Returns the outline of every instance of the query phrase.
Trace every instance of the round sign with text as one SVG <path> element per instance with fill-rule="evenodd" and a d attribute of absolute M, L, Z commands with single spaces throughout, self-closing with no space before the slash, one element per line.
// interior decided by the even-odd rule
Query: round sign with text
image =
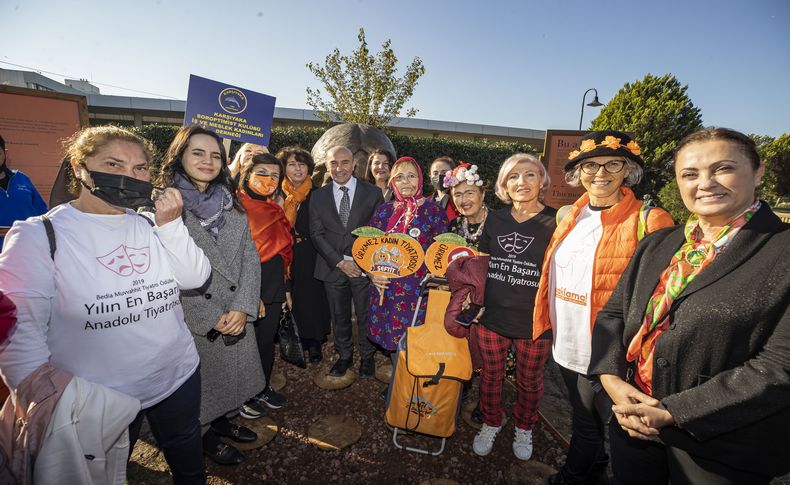
<path fill-rule="evenodd" d="M 377 276 L 386 276 L 390 278 L 397 278 L 410 275 L 417 271 L 422 266 L 424 259 L 424 252 L 418 241 L 404 234 L 384 234 L 376 237 L 358 237 L 354 243 L 352 250 L 353 258 L 362 269 Z"/>
<path fill-rule="evenodd" d="M 466 246 L 461 245 L 449 242 L 436 241 L 426 250 L 425 260 L 425 264 L 429 272 L 437 276 L 444 276 L 450 263 L 459 258 L 477 256 L 477 252 Z"/>

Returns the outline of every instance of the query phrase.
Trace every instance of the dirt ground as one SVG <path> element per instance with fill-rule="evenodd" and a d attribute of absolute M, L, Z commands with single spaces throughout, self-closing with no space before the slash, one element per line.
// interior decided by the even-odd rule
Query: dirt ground
<path fill-rule="evenodd" d="M 295 483 L 343 483 L 518 484 L 545 483 L 545 478 L 562 463 L 565 451 L 562 435 L 569 435 L 569 409 L 555 364 L 547 365 L 545 391 L 540 413 L 552 423 L 540 419 L 533 433 L 534 455 L 528 462 L 521 462 L 514 457 L 511 447 L 513 436 L 512 419 L 498 436 L 492 453 L 484 458 L 474 454 L 471 447 L 476 430 L 459 418 L 456 432 L 447 442 L 444 452 L 437 457 L 399 450 L 393 445 L 391 431 L 384 421 L 384 404 L 378 395 L 387 385 L 375 379 L 358 380 L 348 388 L 332 391 L 320 389 L 312 382 L 315 373 L 327 373 L 334 359 L 331 344 L 324 348 L 325 362 L 302 369 L 278 360 L 274 371 L 283 373 L 287 381 L 282 391 L 289 399 L 287 407 L 268 413 L 279 427 L 279 432 L 271 442 L 259 449 L 245 452 L 246 462 L 234 467 L 218 466 L 206 460 L 210 484 Z M 351 418 L 362 426 L 362 437 L 358 442 L 340 451 L 323 451 L 308 442 L 308 427 L 324 415 L 342 415 Z M 150 435 L 144 433 L 134 451 L 128 471 L 129 484 L 158 484 L 171 482 L 167 466 Z M 438 438 L 413 435 L 404 438 L 404 443 L 438 450 Z M 504 393 L 508 408 L 514 397 L 514 389 L 506 384 Z M 377 366 L 388 361 L 382 356 L 377 356 Z M 469 399 L 475 401 L 477 393 L 476 386 Z"/>
<path fill-rule="evenodd" d="M 479 458 L 470 448 L 476 431 L 459 417 L 456 433 L 447 442 L 444 452 L 438 458 L 399 450 L 392 444 L 392 433 L 384 421 L 384 403 L 377 397 L 386 384 L 374 379 L 357 381 L 348 388 L 335 391 L 322 390 L 314 384 L 313 377 L 318 373 L 327 373 L 334 359 L 331 344 L 324 347 L 325 361 L 303 370 L 278 360 L 274 370 L 285 375 L 286 383 L 282 391 L 289 399 L 288 407 L 268 413 L 280 428 L 276 437 L 262 448 L 244 452 L 246 461 L 237 467 L 221 467 L 207 460 L 208 482 L 213 485 L 272 483 L 364 484 L 368 483 L 441 485 L 464 484 L 540 484 L 562 464 L 570 433 L 570 408 L 557 365 L 550 360 L 546 367 L 540 419 L 533 433 L 534 455 L 528 462 L 521 462 L 513 456 L 511 445 L 513 434 L 512 421 L 506 424 L 489 456 Z M 362 426 L 362 437 L 358 442 L 340 451 L 323 451 L 309 443 L 307 436 L 309 426 L 325 415 L 343 415 L 351 418 Z M 128 484 L 171 484 L 169 471 L 161 453 L 155 446 L 152 438 L 145 430 L 135 449 L 128 470 Z M 403 443 L 434 449 L 439 446 L 436 438 L 409 436 Z M 771 485 L 790 485 L 790 475 L 772 480 Z M 514 392 L 512 386 L 505 385 L 506 403 L 512 403 Z M 473 406 L 477 392 L 476 387 L 471 394 L 469 407 Z M 377 366 L 388 361 L 382 356 L 377 356 Z M 235 418 L 241 424 L 251 422 Z"/>

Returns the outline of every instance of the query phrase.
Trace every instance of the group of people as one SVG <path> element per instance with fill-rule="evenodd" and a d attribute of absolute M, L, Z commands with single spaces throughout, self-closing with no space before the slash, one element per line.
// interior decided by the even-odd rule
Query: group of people
<path fill-rule="evenodd" d="M 68 423 L 79 437 L 90 431 L 129 454 L 145 417 L 177 483 L 205 483 L 203 454 L 220 464 L 239 464 L 245 457 L 227 442 L 250 442 L 258 438 L 252 430 L 228 420 L 236 414 L 251 420 L 288 403 L 271 385 L 277 331 L 283 311 L 292 312 L 311 363 L 323 360 L 322 346 L 331 330 L 337 358 L 328 373 L 343 377 L 354 364 L 353 311 L 358 328 L 359 377 L 373 378 L 377 350 L 392 356 L 415 313 L 421 322 L 426 308 L 417 306 L 426 268 L 394 280 L 365 273 L 352 259 L 353 230 L 362 225 L 411 236 L 425 249 L 443 232 L 457 233 L 481 256 L 475 280 L 483 301 L 467 333 L 474 367 L 479 370 L 481 428 L 471 447 L 477 455 L 489 455 L 505 418 L 502 390 L 508 351 L 516 357 L 513 452 L 519 460 L 529 460 L 548 355 L 559 365 L 573 411 L 572 436 L 565 463 L 550 484 L 607 483 L 609 461 L 617 483 L 767 483 L 771 477 L 788 471 L 790 418 L 790 270 L 786 256 L 790 231 L 756 195 L 764 169 L 752 141 L 741 133 L 721 128 L 703 129 L 678 142 L 673 167 L 682 198 L 692 217 L 676 226 L 667 212 L 637 198 L 631 187 L 641 182 L 645 169 L 638 143 L 625 133 L 601 130 L 585 135 L 565 166 L 565 181 L 586 191 L 575 203 L 556 209 L 543 204 L 551 182 L 543 164 L 533 154 L 514 154 L 502 163 L 495 181 L 484 180 L 478 166 L 439 156 L 428 167 L 432 195 L 426 195 L 423 171 L 417 160 L 376 149 L 369 156 L 364 179 L 356 177 L 353 153 L 343 145 L 329 149 L 324 160 L 332 181 L 320 188 L 312 185 L 313 159 L 305 149 L 288 146 L 272 156 L 265 147 L 244 144 L 230 163 L 219 136 L 196 125 L 179 130 L 157 174 L 151 174 L 152 145 L 122 127 L 102 126 L 83 129 L 67 142 L 75 199 L 13 225 L 0 254 L 0 310 L 17 320 L 0 347 L 0 370 L 17 403 L 40 402 L 35 412 L 22 408 L 28 432 L 41 433 L 31 444 L 41 447 L 49 418 L 57 414 L 75 381 L 104 396 L 104 406 L 125 405 L 128 440 L 85 417 Z M 19 410 L 7 405 L 0 417 L 0 444 L 6 453 L 19 452 Z M 66 468 L 75 478 L 106 462 L 94 460 Z M 504 203 L 502 209 L 489 209 L 484 200 L 489 189 Z M 48 461 L 38 457 L 35 471 L 45 475 Z M 604 447 L 608 429 L 611 459 Z"/>

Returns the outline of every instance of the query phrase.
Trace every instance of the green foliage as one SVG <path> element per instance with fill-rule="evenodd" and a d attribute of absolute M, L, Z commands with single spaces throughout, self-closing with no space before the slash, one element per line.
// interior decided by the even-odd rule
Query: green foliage
<path fill-rule="evenodd" d="M 596 130 L 613 129 L 631 133 L 642 148 L 642 156 L 645 161 L 645 174 L 644 181 L 636 190 L 639 195 L 644 193 L 657 194 L 674 176 L 670 168 L 672 152 L 679 141 L 685 136 L 702 127 L 700 109 L 695 107 L 687 95 L 687 86 L 682 86 L 672 73 L 659 77 L 648 74 L 642 80 L 631 83 L 626 83 L 606 105 L 592 124 L 591 129 Z"/>
<path fill-rule="evenodd" d="M 359 237 L 372 238 L 381 236 L 386 233 L 380 229 L 370 226 L 362 226 L 353 230 L 352 234 Z"/>
<path fill-rule="evenodd" d="M 455 244 L 461 246 L 469 246 L 466 239 L 462 236 L 454 233 L 443 233 L 434 237 L 435 241 L 443 243 Z"/>
<path fill-rule="evenodd" d="M 677 224 L 684 224 L 688 218 L 690 214 L 682 200 L 679 191 L 676 180 L 673 178 L 658 192 L 659 206 L 660 206 L 669 212 L 672 217 Z"/>
<path fill-rule="evenodd" d="M 411 98 L 419 79 L 424 74 L 425 69 L 419 57 L 413 59 L 401 78 L 396 76 L 398 58 L 391 47 L 391 40 L 387 40 L 381 45 L 382 50 L 375 55 L 370 53 L 365 37 L 364 29 L 360 28 L 358 35 L 359 47 L 348 56 L 342 55 L 337 47 L 326 59 L 323 66 L 316 63 L 308 63 L 307 67 L 323 86 L 324 92 L 319 89 L 307 88 L 307 103 L 316 111 L 321 119 L 328 123 L 339 121 L 368 124 L 382 129 L 392 118 L 398 116 L 405 103 Z M 406 111 L 405 117 L 414 117 L 418 111 L 412 108 Z"/>
<path fill-rule="evenodd" d="M 270 137 L 269 150 L 275 155 L 279 150 L 288 146 L 298 145 L 307 150 L 310 151 L 314 145 L 326 130 L 318 127 L 284 127 L 280 128 L 274 128 Z"/>
<path fill-rule="evenodd" d="M 429 138 L 389 134 L 399 156 L 408 155 L 419 161 L 426 171 L 431 161 L 441 155 L 447 155 L 457 160 L 479 165 L 481 177 L 494 184 L 499 166 L 506 158 L 517 152 L 534 153 L 535 149 L 529 145 L 516 142 L 463 140 L 442 138 Z M 273 153 L 286 146 L 299 145 L 310 152 L 315 143 L 325 131 L 321 128 L 305 127 L 274 127 L 271 135 L 269 149 Z M 164 154 L 179 128 L 175 126 L 153 124 L 133 129 L 154 143 L 160 154 Z M 232 142 L 230 154 L 231 158 L 240 145 L 236 142 Z M 155 161 L 153 165 L 157 166 L 161 161 Z"/>
<path fill-rule="evenodd" d="M 152 124 L 133 128 L 133 131 L 152 142 L 157 150 L 157 154 L 156 159 L 151 162 L 153 166 L 158 167 L 163 160 L 169 146 L 180 128 L 179 126 Z"/>
<path fill-rule="evenodd" d="M 790 203 L 787 199 L 790 195 L 790 134 L 784 134 L 775 139 L 771 137 L 762 135 L 750 135 L 757 145 L 757 149 L 761 159 L 765 164 L 765 174 L 760 189 L 760 197 L 773 206 L 790 207 Z"/>

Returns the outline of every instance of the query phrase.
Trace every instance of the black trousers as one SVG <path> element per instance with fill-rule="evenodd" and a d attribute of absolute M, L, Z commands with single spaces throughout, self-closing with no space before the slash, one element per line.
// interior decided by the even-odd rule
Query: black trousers
<path fill-rule="evenodd" d="M 264 374 L 266 379 L 267 385 L 269 385 L 273 368 L 275 353 L 275 340 L 277 333 L 282 307 L 282 302 L 273 302 L 275 303 L 265 304 L 265 316 L 256 320 L 254 324 L 256 341 Z"/>
<path fill-rule="evenodd" d="M 756 484 L 769 484 L 770 477 L 734 469 L 722 463 L 693 456 L 680 449 L 656 442 L 639 440 L 628 436 L 613 417 L 610 423 L 609 432 L 614 478 L 616 484 L 664 485 L 670 482 L 674 485 L 697 484 L 713 485 Z"/>
<path fill-rule="evenodd" d="M 332 317 L 332 328 L 335 347 L 339 354 L 340 359 L 353 359 L 353 335 L 351 318 L 352 314 L 352 301 L 356 314 L 359 338 L 360 354 L 363 359 L 372 358 L 376 350 L 375 346 L 367 339 L 367 328 L 369 316 L 369 281 L 367 277 L 348 278 L 345 274 L 341 274 L 340 278 L 333 282 L 324 282 L 325 287 Z"/>
<path fill-rule="evenodd" d="M 130 454 L 139 436 L 143 418 L 147 418 L 151 430 L 158 445 L 162 450 L 172 473 L 174 484 L 206 484 L 206 477 L 204 471 L 202 440 L 199 420 L 201 391 L 200 369 L 198 368 L 189 379 L 182 384 L 176 391 L 164 400 L 149 408 L 141 410 L 129 427 Z"/>
<path fill-rule="evenodd" d="M 608 457 L 605 451 L 605 425 L 611 415 L 611 401 L 602 389 L 596 391 L 593 387 L 593 383 L 586 376 L 559 365 L 560 371 L 569 394 L 569 398 L 572 408 L 572 435 L 566 461 L 560 471 L 563 479 L 570 484 L 595 483 L 591 479 L 605 471 L 608 463 Z"/>

